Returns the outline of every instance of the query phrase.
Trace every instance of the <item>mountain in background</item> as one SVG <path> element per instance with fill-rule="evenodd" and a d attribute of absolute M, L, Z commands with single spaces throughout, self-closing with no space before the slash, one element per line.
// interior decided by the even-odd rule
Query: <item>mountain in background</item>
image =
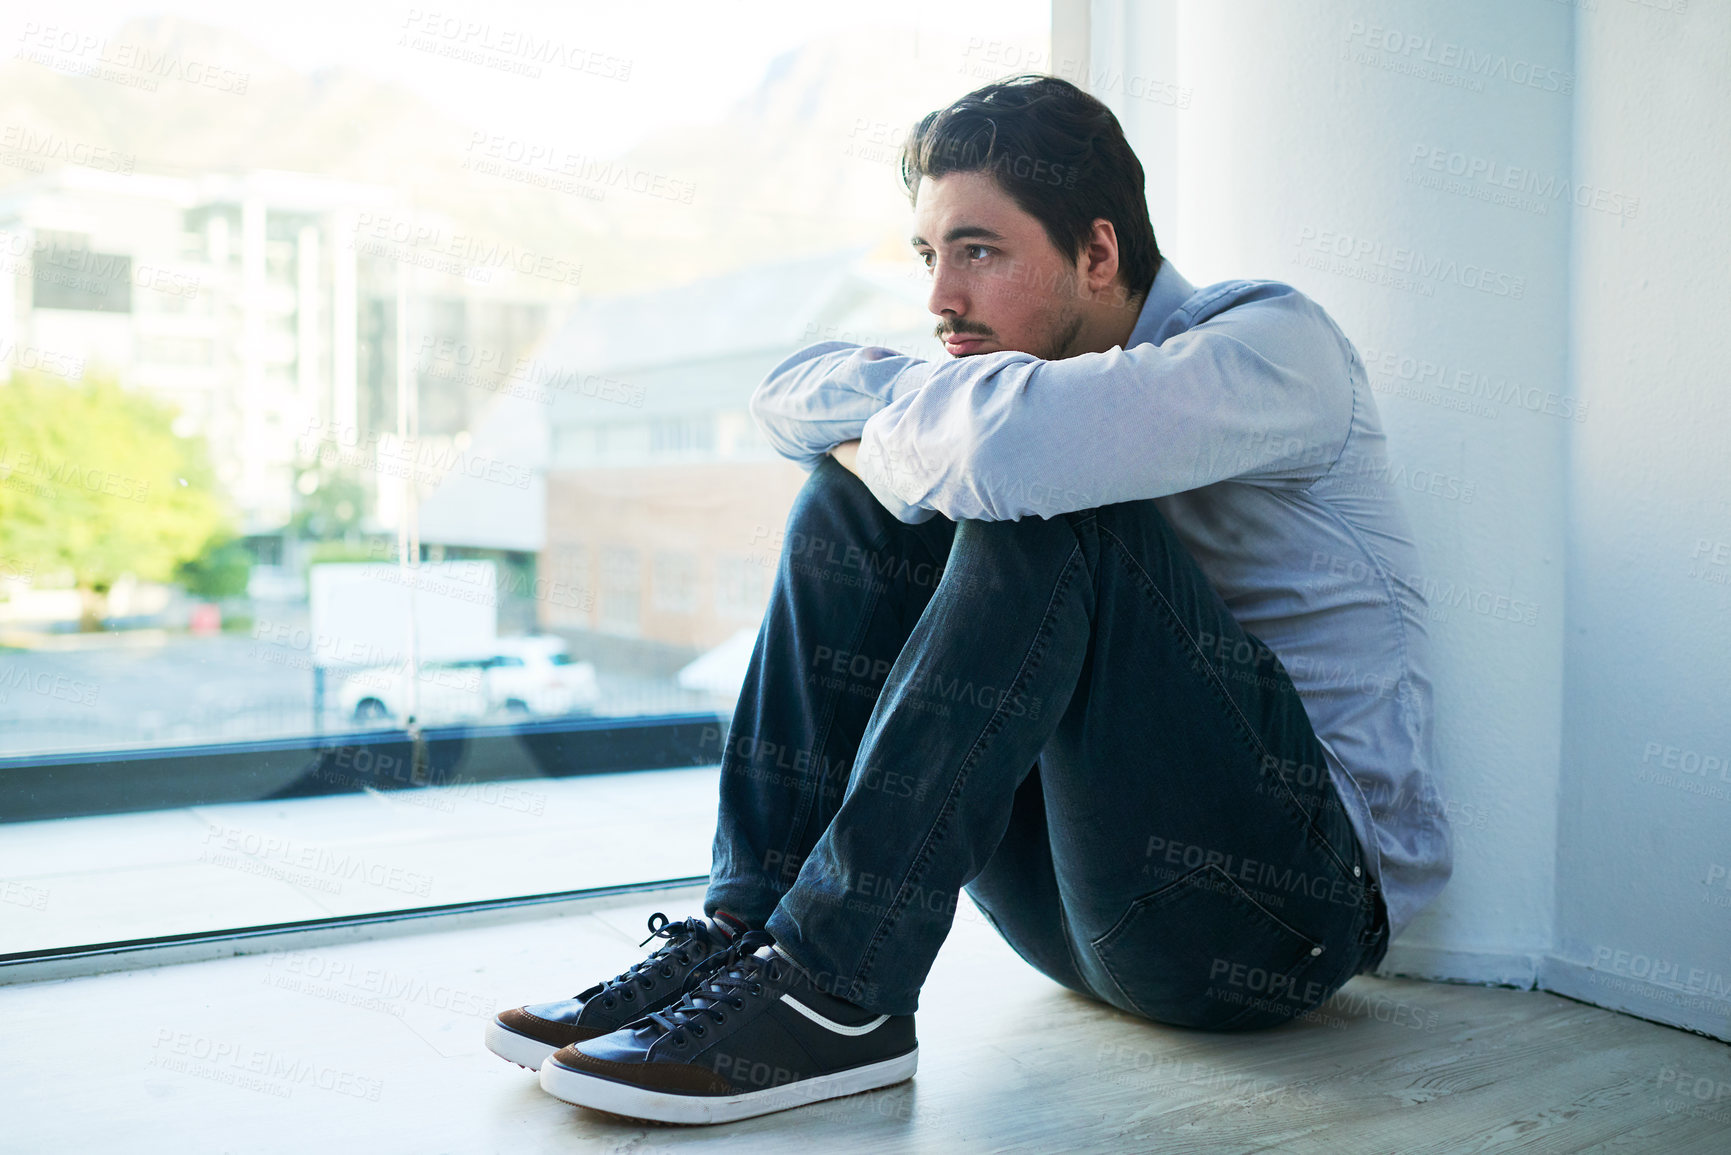
<path fill-rule="evenodd" d="M 155 17 L 130 21 L 109 39 L 249 74 L 244 96 L 164 78 L 153 92 L 68 73 L 17 56 L 0 64 L 0 127 L 10 134 L 53 134 L 133 156 L 135 172 L 183 176 L 262 169 L 293 170 L 387 186 L 404 192 L 419 212 L 445 214 L 474 234 L 583 263 L 584 294 L 611 295 L 678 283 L 743 267 L 866 245 L 897 259 L 905 257 L 908 207 L 895 164 L 902 135 L 917 117 L 983 82 L 966 40 L 874 27 L 810 42 L 773 60 L 756 86 L 714 123 L 666 126 L 617 157 L 584 159 L 607 187 L 599 201 L 465 168 L 473 132 L 486 127 L 455 119 L 406 88 L 345 67 L 302 73 L 239 33 L 175 18 Z M 692 190 L 689 202 L 631 191 L 626 182 L 647 177 Z M 0 166 L 0 189 L 35 175 L 16 166 Z M 452 64 L 452 83 L 460 83 L 469 65 Z"/>

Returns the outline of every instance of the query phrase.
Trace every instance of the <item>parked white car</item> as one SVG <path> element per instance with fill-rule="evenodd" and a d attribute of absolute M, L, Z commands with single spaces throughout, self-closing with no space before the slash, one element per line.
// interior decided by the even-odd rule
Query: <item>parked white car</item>
<path fill-rule="evenodd" d="M 541 715 L 548 716 L 591 713 L 599 701 L 600 693 L 594 664 L 573 660 L 561 638 L 546 636 L 498 638 L 494 655 L 486 660 L 484 672 L 485 690 L 490 708 L 512 715 Z"/>
<path fill-rule="evenodd" d="M 420 663 L 415 681 L 415 715 L 423 725 L 475 720 L 485 717 L 490 705 L 486 687 L 487 658 Z M 410 707 L 410 680 L 405 666 L 381 666 L 357 671 L 343 680 L 337 693 L 337 704 L 342 713 L 360 724 L 406 721 Z"/>

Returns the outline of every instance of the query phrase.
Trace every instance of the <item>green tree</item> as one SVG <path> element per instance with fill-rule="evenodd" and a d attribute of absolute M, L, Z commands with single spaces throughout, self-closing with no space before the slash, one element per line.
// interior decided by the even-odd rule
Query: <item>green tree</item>
<path fill-rule="evenodd" d="M 84 627 L 98 625 L 110 587 L 125 572 L 150 581 L 172 581 L 181 564 L 200 557 L 209 544 L 229 537 L 227 507 L 217 491 L 203 442 L 173 432 L 174 409 L 105 378 L 71 383 L 42 374 L 17 371 L 0 389 L 0 555 L 43 574 L 69 571 L 84 597 Z"/>
<path fill-rule="evenodd" d="M 176 578 L 189 594 L 209 600 L 241 596 L 247 591 L 252 564 L 252 554 L 239 540 L 224 533 L 211 539 L 197 557 L 182 562 L 176 569 Z"/>

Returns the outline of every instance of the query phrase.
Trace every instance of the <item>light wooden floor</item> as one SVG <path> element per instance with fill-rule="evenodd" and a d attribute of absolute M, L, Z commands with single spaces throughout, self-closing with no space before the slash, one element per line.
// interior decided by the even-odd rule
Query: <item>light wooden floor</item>
<path fill-rule="evenodd" d="M 698 890 L 604 905 L 564 918 L 0 989 L 0 1151 L 479 1152 L 740 1150 L 756 1153 L 837 1151 L 1390 1152 L 1731 1152 L 1731 1046 L 1545 994 L 1360 978 L 1316 1020 L 1258 1035 L 1213 1036 L 1152 1026 L 1065 991 L 1022 964 L 970 908 L 946 944 L 923 996 L 921 1074 L 897 1088 L 719 1128 L 650 1128 L 567 1106 L 541 1093 L 532 1075 L 492 1057 L 480 1044 L 483 1025 L 498 1006 L 567 995 L 639 958 L 648 912 L 698 913 Z"/>

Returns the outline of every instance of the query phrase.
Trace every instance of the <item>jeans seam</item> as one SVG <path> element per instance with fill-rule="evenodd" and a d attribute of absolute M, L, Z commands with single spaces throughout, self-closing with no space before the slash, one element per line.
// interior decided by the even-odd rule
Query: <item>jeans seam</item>
<path fill-rule="evenodd" d="M 1179 630 L 1200 659 L 1211 683 L 1239 723 L 1242 730 L 1266 763 L 1272 756 L 1260 734 L 1245 715 L 1226 687 L 1222 676 L 1207 659 L 1206 654 L 1182 617 L 1124 541 L 1104 524 L 1097 531 L 1113 542 L 1126 563 L 1140 575 L 1148 590 L 1159 602 L 1167 617 Z M 1275 776 L 1285 800 L 1296 813 L 1307 832 L 1339 869 L 1343 878 L 1350 877 L 1350 869 L 1317 825 L 1313 816 L 1306 813 L 1284 781 Z"/>
<path fill-rule="evenodd" d="M 1082 551 L 1079 542 L 1065 563 L 1035 634 L 1008 689 L 964 756 L 949 790 L 885 913 L 861 955 L 853 976 L 856 982 L 864 980 L 869 973 L 877 952 L 892 931 L 910 896 L 909 888 L 929 863 L 936 843 L 947 829 L 949 820 L 957 808 L 956 802 L 974 766 L 982 755 L 989 739 L 1000 731 L 1007 703 L 1042 659 L 1052 628 L 1056 607 L 1075 580 L 1076 560 Z"/>
<path fill-rule="evenodd" d="M 783 861 L 806 841 L 802 837 L 823 792 L 823 784 L 828 775 L 828 768 L 820 768 L 818 774 L 808 780 L 807 786 L 802 790 L 796 820 L 790 824 L 783 850 Z M 835 717 L 842 695 L 840 689 L 824 688 L 823 707 L 819 723 L 814 732 L 812 754 L 814 759 L 826 748 L 829 736 L 834 727 Z M 850 649 L 857 650 L 859 640 L 869 628 L 872 619 L 882 601 L 886 586 L 874 580 L 867 587 L 867 598 L 850 639 Z M 888 545 L 888 534 L 880 531 L 873 548 L 874 553 Z M 779 894 L 785 894 L 788 889 L 777 884 L 772 888 Z"/>

